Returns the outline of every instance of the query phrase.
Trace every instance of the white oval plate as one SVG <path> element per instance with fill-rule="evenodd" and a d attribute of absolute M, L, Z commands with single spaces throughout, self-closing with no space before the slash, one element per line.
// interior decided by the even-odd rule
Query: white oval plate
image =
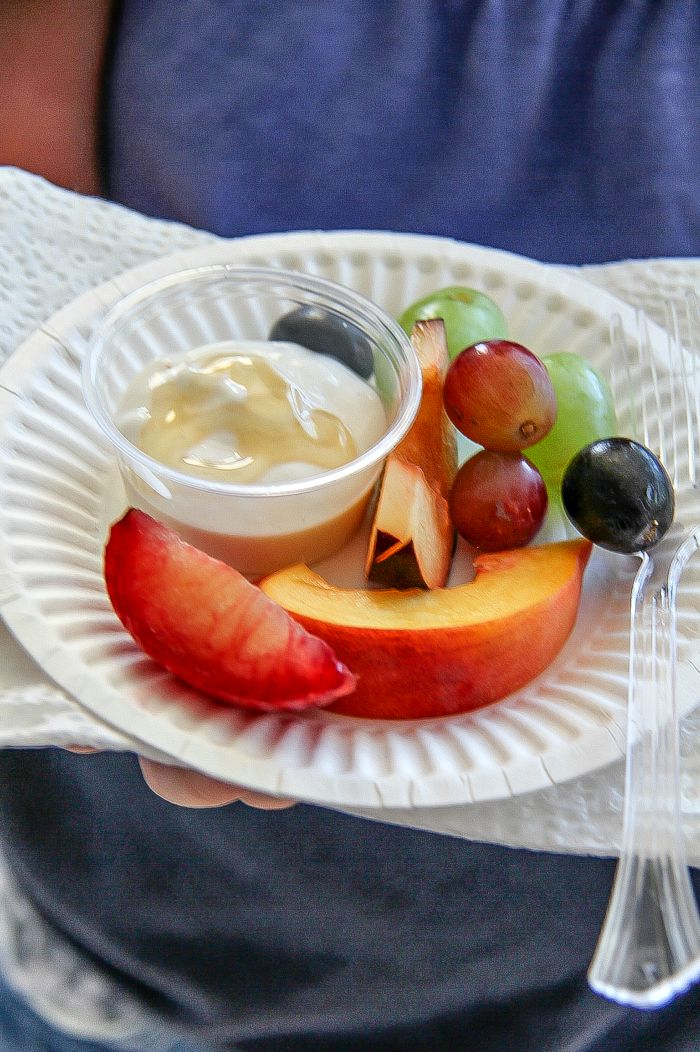
<path fill-rule="evenodd" d="M 138 267 L 74 301 L 25 342 L 0 372 L 1 459 L 0 464 L 0 607 L 12 632 L 49 675 L 84 706 L 126 734 L 208 774 L 264 791 L 325 804 L 363 808 L 437 806 L 510 797 L 563 782 L 618 759 L 624 749 L 629 587 L 636 562 L 595 552 L 587 571 L 580 615 L 571 639 L 551 667 L 523 691 L 479 712 L 447 719 L 390 723 L 350 719 L 319 710 L 300 715 L 255 715 L 213 703 L 160 669 L 137 649 L 113 613 L 102 577 L 102 551 L 109 523 L 121 513 L 124 499 L 111 453 L 83 407 L 78 366 L 90 330 L 109 304 L 141 283 L 182 267 L 217 262 L 278 266 L 317 274 L 355 288 L 394 314 L 421 295 L 447 284 L 469 284 L 492 294 L 507 315 L 510 336 L 543 354 L 558 350 L 574 351 L 607 370 L 609 316 L 617 310 L 632 333 L 634 312 L 613 297 L 566 273 L 519 257 L 437 238 L 379 233 L 350 232 L 267 235 L 219 243 Z M 699 632 L 697 603 L 682 611 L 683 646 Z M 696 500 L 682 491 L 679 502 Z"/>

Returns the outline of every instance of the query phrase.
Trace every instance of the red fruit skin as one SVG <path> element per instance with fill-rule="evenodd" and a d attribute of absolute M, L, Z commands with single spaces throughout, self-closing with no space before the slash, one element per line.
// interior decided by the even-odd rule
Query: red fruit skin
<path fill-rule="evenodd" d="M 506 340 L 491 340 L 477 343 L 464 349 L 452 362 L 446 375 L 443 390 L 444 407 L 450 420 L 462 434 L 488 449 L 506 452 L 517 452 L 539 441 L 547 435 L 555 423 L 557 410 L 556 397 L 547 368 L 538 357 L 523 345 Z"/>
<path fill-rule="evenodd" d="M 300 710 L 327 704 L 355 690 L 355 677 L 337 658 L 329 645 L 300 626 L 289 614 L 237 571 L 182 541 L 175 532 L 139 510 L 131 509 L 112 528 L 105 550 L 104 569 L 107 591 L 118 618 L 142 650 L 155 661 L 192 686 L 221 701 L 259 711 Z"/>
<path fill-rule="evenodd" d="M 482 450 L 463 463 L 454 480 L 449 499 L 450 517 L 458 533 L 471 544 L 486 552 L 496 552 L 525 546 L 535 537 L 544 520 L 548 505 L 548 496 L 546 486 L 538 469 L 522 454 Z"/>

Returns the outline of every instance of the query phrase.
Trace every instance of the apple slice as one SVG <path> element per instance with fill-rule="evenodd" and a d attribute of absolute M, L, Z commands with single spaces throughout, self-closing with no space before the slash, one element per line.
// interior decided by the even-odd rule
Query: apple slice
<path fill-rule="evenodd" d="M 354 676 L 337 660 L 328 644 L 308 633 L 280 607 L 234 569 L 182 541 L 175 532 L 139 510 L 131 509 L 112 528 L 105 552 L 104 568 L 107 590 L 117 616 L 142 650 L 150 657 L 189 684 L 222 701 L 257 710 L 298 710 L 326 704 L 354 689 Z"/>
<path fill-rule="evenodd" d="M 455 536 L 448 509 L 449 490 L 457 468 L 456 437 L 443 407 L 442 386 L 449 362 L 444 323 L 440 318 L 415 323 L 411 338 L 422 368 L 423 386 L 421 404 L 411 429 L 386 461 L 371 527 L 364 574 L 371 580 L 388 586 L 437 588 L 444 586 L 448 577 Z"/>
<path fill-rule="evenodd" d="M 560 651 L 575 624 L 584 571 L 592 547 L 588 541 L 576 540 L 477 556 L 474 581 L 453 588 L 429 590 L 357 590 L 334 588 L 304 565 L 284 569 L 262 580 L 260 589 L 290 612 L 305 627 L 325 640 L 357 676 L 357 691 L 333 705 L 333 710 L 347 715 L 389 719 L 438 717 L 471 710 L 491 703 L 523 687 L 545 669 Z"/>

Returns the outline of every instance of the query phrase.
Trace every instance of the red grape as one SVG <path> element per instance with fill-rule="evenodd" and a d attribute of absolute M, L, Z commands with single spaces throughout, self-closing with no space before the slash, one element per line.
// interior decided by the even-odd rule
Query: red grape
<path fill-rule="evenodd" d="M 443 395 L 447 415 L 458 430 L 473 441 L 489 449 L 503 451 L 519 451 L 541 440 L 553 427 L 556 417 L 556 395 L 546 367 L 531 351 L 519 344 L 506 340 L 490 340 L 477 343 L 463 350 L 450 365 L 445 379 Z"/>
<path fill-rule="evenodd" d="M 534 537 L 543 522 L 548 503 L 546 486 L 537 468 L 525 457 L 518 453 L 481 450 L 462 465 L 454 479 L 449 498 L 450 512 L 453 524 L 462 537 L 474 546 L 486 551 L 498 551 L 524 546 Z"/>

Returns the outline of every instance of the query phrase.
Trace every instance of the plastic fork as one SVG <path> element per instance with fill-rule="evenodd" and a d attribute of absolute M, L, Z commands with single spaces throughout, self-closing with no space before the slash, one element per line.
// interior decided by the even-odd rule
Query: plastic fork
<path fill-rule="evenodd" d="M 664 539 L 648 553 L 640 553 L 640 564 L 632 589 L 624 811 L 621 850 L 606 917 L 589 970 L 589 984 L 597 992 L 617 1002 L 641 1008 L 661 1007 L 700 978 L 700 917 L 688 869 L 682 826 L 677 671 L 676 595 L 680 577 L 700 543 L 700 525 L 684 528 L 678 518 Z M 638 311 L 636 347 L 627 342 L 619 316 L 612 319 L 611 333 L 615 367 L 622 367 L 623 396 L 630 413 L 632 435 L 655 451 L 666 467 L 677 491 L 698 485 L 698 441 L 700 434 L 700 405 L 696 381 L 696 356 L 683 349 L 679 334 L 679 316 L 675 303 L 666 304 L 667 364 L 655 359 L 646 318 Z M 683 304 L 691 333 L 700 334 L 700 315 L 696 295 L 688 293 Z"/>

